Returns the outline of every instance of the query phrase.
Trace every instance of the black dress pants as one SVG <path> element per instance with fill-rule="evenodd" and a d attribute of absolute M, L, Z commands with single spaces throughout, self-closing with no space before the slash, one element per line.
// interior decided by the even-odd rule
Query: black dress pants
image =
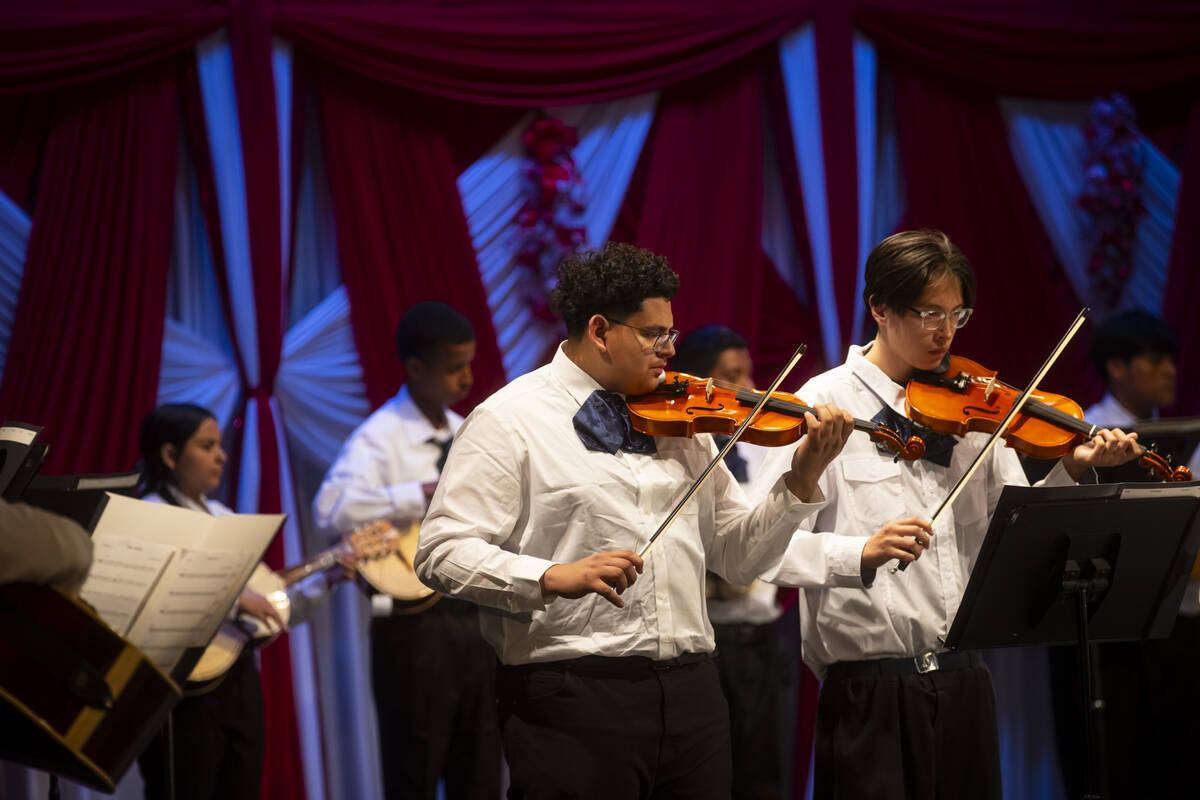
<path fill-rule="evenodd" d="M 990 675 L 981 658 L 975 657 L 970 667 L 899 676 L 859 675 L 838 680 L 832 672 L 823 685 L 818 705 L 813 798 L 847 800 L 873 800 L 877 798 L 904 798 L 914 800 L 1002 800 L 995 700 Z"/>
<path fill-rule="evenodd" d="M 171 711 L 176 800 L 259 800 L 265 742 L 263 700 L 259 675 L 251 651 L 241 656 L 217 686 L 205 694 L 185 698 Z M 145 800 L 164 800 L 171 796 L 168 768 L 168 739 L 165 725 L 152 740 L 138 760 L 145 787 Z"/>
<path fill-rule="evenodd" d="M 532 800 L 670 798 L 728 800 L 731 787 L 728 713 L 715 664 L 704 655 L 696 661 L 673 666 L 643 658 L 586 657 L 572 661 L 501 668 L 499 685 L 504 742 L 510 769 L 509 800 Z"/>
<path fill-rule="evenodd" d="M 445 596 L 429 609 L 414 615 L 374 618 L 371 623 L 372 676 L 380 739 L 385 798 L 436 798 L 439 779 L 444 782 L 447 800 L 496 800 L 500 791 L 501 752 L 495 690 L 496 655 L 480 633 L 477 606 Z"/>
<path fill-rule="evenodd" d="M 782 764 L 792 753 L 784 754 L 784 738 L 779 734 L 785 722 L 794 724 L 794 705 L 786 708 L 783 701 L 785 682 L 786 659 L 778 644 L 775 624 L 714 624 L 721 684 L 729 706 L 733 777 L 731 797 L 735 800 L 766 800 L 784 797 L 781 782 Z"/>

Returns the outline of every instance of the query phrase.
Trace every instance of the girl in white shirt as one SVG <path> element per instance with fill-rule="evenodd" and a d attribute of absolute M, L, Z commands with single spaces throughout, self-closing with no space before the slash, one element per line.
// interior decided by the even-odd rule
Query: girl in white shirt
<path fill-rule="evenodd" d="M 174 799 L 179 800 L 212 798 L 258 800 L 265 743 L 262 691 L 252 649 L 247 648 L 216 686 L 203 694 L 184 698 L 172 712 L 172 749 L 174 756 Z M 153 410 L 144 420 L 139 443 L 146 477 L 144 500 L 170 504 L 217 516 L 235 512 L 207 495 L 219 488 L 226 460 L 216 419 L 208 409 L 192 404 L 165 404 Z M 139 759 L 147 800 L 170 797 L 167 736 L 160 732 Z M 305 603 L 328 589 L 328 582 L 345 577 L 355 564 L 353 554 L 338 557 L 343 570 L 328 577 L 318 574 L 298 587 L 301 592 L 290 592 L 293 625 L 304 617 Z M 235 611 L 268 622 L 284 624 L 274 606 L 265 597 L 247 588 L 239 596 Z"/>

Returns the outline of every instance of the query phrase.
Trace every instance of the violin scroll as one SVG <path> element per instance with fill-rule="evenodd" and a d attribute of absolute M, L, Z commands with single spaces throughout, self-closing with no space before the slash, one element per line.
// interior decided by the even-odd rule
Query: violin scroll
<path fill-rule="evenodd" d="M 897 458 L 912 462 L 921 459 L 925 452 L 925 442 L 921 437 L 913 435 L 906 441 L 900 437 L 897 433 L 882 425 L 877 425 L 875 429 L 869 432 L 869 438 L 874 442 L 883 444 L 896 454 Z"/>
<path fill-rule="evenodd" d="M 1147 448 L 1139 457 L 1138 464 L 1147 469 L 1158 479 L 1165 482 L 1183 482 L 1192 480 L 1192 472 L 1187 466 L 1181 465 L 1174 467 L 1161 455 Z"/>

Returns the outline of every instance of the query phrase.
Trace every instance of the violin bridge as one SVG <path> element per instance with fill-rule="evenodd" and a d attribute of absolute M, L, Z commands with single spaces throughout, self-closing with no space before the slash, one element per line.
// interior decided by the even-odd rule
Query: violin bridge
<path fill-rule="evenodd" d="M 990 402 L 995 389 L 995 375 L 988 377 L 986 381 L 985 398 L 985 402 Z"/>
<path fill-rule="evenodd" d="M 706 403 L 712 404 L 714 384 L 714 379 L 710 377 L 706 382 L 705 387 L 705 393 Z"/>

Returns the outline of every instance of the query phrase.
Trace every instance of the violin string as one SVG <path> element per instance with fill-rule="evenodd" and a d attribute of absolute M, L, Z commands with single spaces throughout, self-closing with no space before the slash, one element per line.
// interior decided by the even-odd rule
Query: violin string
<path fill-rule="evenodd" d="M 801 344 L 780 373 L 776 376 L 771 386 L 762 396 L 755 407 L 735 430 L 729 439 L 680 499 L 672 510 L 662 522 L 639 554 L 644 559 L 662 534 L 671 524 L 685 505 L 689 502 L 718 464 L 722 462 L 725 456 L 735 445 L 774 392 L 806 352 L 807 345 Z"/>
<path fill-rule="evenodd" d="M 1089 315 L 1090 309 L 1085 307 L 1080 312 L 1068 330 L 1029 384 L 1013 404 L 1008 412 L 947 496 L 937 508 L 930 519 L 930 526 L 934 524 L 945 509 L 949 507 L 958 496 L 992 449 L 1034 392 L 1044 376 L 1053 365 Z M 910 562 L 902 561 L 892 571 L 904 571 Z"/>

